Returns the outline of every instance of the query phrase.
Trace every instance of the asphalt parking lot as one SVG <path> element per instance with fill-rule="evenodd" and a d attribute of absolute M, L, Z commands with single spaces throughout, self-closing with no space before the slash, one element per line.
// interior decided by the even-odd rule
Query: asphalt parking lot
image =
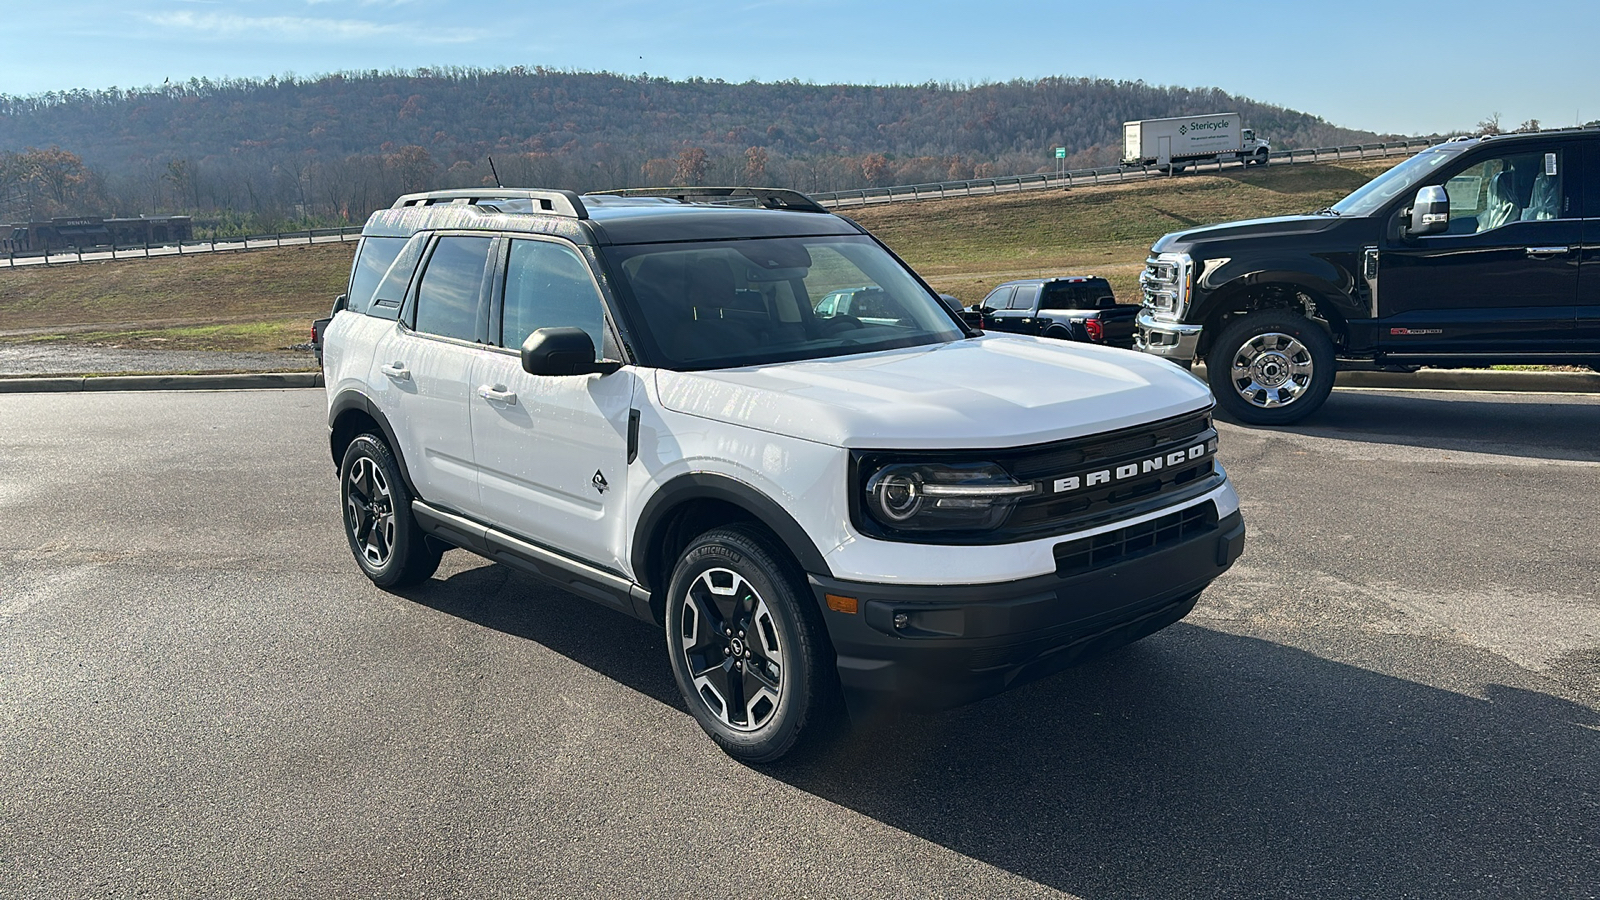
<path fill-rule="evenodd" d="M 844 742 L 826 758 L 770 771 L 737 766 L 707 741 L 677 700 L 658 631 L 464 553 L 450 553 L 434 581 L 401 597 L 374 589 L 347 558 L 318 390 L 3 395 L 0 406 L 0 897 L 455 897 L 600 896 L 1023 897 L 1598 897 L 1600 882 L 1600 396 L 1341 391 L 1306 425 L 1274 430 L 1223 425 L 1222 457 L 1243 496 L 1250 536 L 1245 556 L 1184 622 L 1141 643 L 1058 676 L 950 713 L 887 724 Z"/>

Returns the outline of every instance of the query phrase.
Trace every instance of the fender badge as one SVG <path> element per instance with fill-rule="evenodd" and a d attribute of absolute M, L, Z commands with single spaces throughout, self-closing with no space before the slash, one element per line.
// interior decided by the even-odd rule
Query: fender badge
<path fill-rule="evenodd" d="M 592 483 L 596 490 L 603 495 L 607 490 L 609 485 L 602 472 L 597 470 L 592 479 Z"/>
<path fill-rule="evenodd" d="M 1393 327 L 1388 330 L 1391 335 L 1400 336 L 1435 335 L 1443 333 L 1443 329 L 1417 329 L 1398 327 Z"/>

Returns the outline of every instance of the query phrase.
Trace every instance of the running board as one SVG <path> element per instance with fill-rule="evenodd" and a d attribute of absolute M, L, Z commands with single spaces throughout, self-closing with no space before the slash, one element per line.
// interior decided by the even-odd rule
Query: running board
<path fill-rule="evenodd" d="M 462 516 L 435 508 L 423 501 L 413 500 L 411 505 L 413 515 L 424 532 L 449 544 L 528 573 L 585 598 L 653 623 L 648 591 L 626 578 L 523 540 L 512 535 Z"/>

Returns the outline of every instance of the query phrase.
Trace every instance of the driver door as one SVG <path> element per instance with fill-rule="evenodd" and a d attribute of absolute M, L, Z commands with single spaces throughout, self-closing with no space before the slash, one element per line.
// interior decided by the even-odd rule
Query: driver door
<path fill-rule="evenodd" d="M 1450 198 L 1450 224 L 1446 234 L 1391 239 L 1380 255 L 1380 346 L 1389 355 L 1535 355 L 1569 350 L 1576 338 L 1580 229 L 1576 196 L 1578 155 L 1568 143 L 1552 142 L 1546 145 L 1521 144 L 1498 154 L 1474 157 L 1447 177 L 1444 186 Z"/>

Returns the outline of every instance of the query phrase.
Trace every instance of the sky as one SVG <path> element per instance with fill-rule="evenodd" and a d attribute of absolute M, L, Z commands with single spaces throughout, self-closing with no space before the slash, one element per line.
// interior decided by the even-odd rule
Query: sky
<path fill-rule="evenodd" d="M 1321 116 L 1335 125 L 1384 133 L 1419 134 L 1467 131 L 1496 113 L 1507 128 L 1535 118 L 1549 128 L 1600 119 L 1600 55 L 1587 46 L 1600 34 L 1600 4 L 1589 0 L 1544 0 L 1528 5 L 1462 0 L 1447 3 L 1361 0 L 1148 3 L 907 0 L 756 0 L 722 3 L 678 0 L 68 0 L 62 4 L 11 3 L 0 22 L 0 93 L 18 96 L 78 88 L 139 87 L 198 77 L 259 77 L 446 66 L 554 68 L 682 78 L 863 84 L 978 83 L 1057 76 L 1094 77 L 1188 87 L 1210 87 Z"/>

